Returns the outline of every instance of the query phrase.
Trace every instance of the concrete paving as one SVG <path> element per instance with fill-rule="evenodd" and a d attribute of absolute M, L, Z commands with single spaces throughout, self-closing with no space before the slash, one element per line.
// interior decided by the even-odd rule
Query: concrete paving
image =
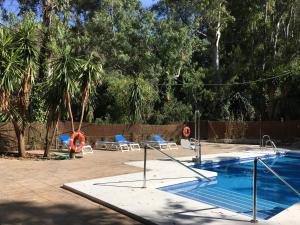
<path fill-rule="evenodd" d="M 136 216 L 137 219 L 144 220 L 150 224 L 172 225 L 179 224 L 185 225 L 200 224 L 226 225 L 233 224 L 250 224 L 251 218 L 240 214 L 206 204 L 195 201 L 169 193 L 158 190 L 157 188 L 179 183 L 181 183 L 197 179 L 194 173 L 172 161 L 164 160 L 152 160 L 147 163 L 147 188 L 143 188 L 143 177 L 142 173 L 137 173 L 98 179 L 89 180 L 65 184 L 65 188 L 95 201 L 132 216 Z M 267 221 L 259 221 L 260 224 L 278 225 L 283 224 L 290 225 L 290 223 L 297 224 L 300 218 L 297 216 L 300 209 L 299 204 L 294 206 Z M 258 151 L 226 153 L 215 155 L 211 155 L 203 156 L 204 160 L 212 160 L 217 161 L 223 159 L 242 158 L 246 158 L 268 154 L 274 154 L 273 151 Z M 197 171 L 208 177 L 215 177 L 217 173 L 202 170 Z M 143 162 L 132 162 L 128 164 L 143 168 Z M 181 158 L 182 162 L 188 158 Z M 283 218 L 289 218 L 288 220 Z"/>
<path fill-rule="evenodd" d="M 84 158 L 79 160 L 64 161 L 52 160 L 42 160 L 36 161 L 28 160 L 6 159 L 0 158 L 0 225 L 28 225 L 32 224 L 43 225 L 83 224 L 124 225 L 130 224 L 137 225 L 141 223 L 115 211 L 82 197 L 61 188 L 63 184 L 77 181 L 114 176 L 124 174 L 141 173 L 142 169 L 124 163 L 138 161 L 143 159 L 143 152 L 115 152 L 95 151 L 95 153 L 88 155 Z M 238 145 L 226 144 L 203 143 L 202 150 L 204 154 L 209 154 L 229 152 L 234 152 L 257 147 L 257 146 Z M 181 149 L 167 152 L 176 157 L 190 156 L 194 156 L 195 152 L 188 150 Z M 158 152 L 149 151 L 149 159 L 161 159 L 166 158 Z"/>

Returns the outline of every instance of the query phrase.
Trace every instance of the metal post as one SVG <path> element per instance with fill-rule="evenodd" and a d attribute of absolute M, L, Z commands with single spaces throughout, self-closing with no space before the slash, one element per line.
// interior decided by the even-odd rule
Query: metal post
<path fill-rule="evenodd" d="M 195 112 L 195 139 L 197 140 L 196 144 L 195 148 L 196 147 L 197 154 L 196 159 L 196 161 L 199 165 L 201 162 L 201 151 L 200 134 L 200 112 L 201 111 L 197 110 Z"/>
<path fill-rule="evenodd" d="M 143 180 L 143 188 L 146 188 L 146 168 L 147 154 L 147 144 L 145 144 L 144 149 L 144 165 Z"/>
<path fill-rule="evenodd" d="M 148 148 L 158 151 L 169 158 L 175 162 L 176 162 L 181 165 L 193 172 L 202 177 L 208 181 L 212 181 L 212 180 L 199 172 L 186 165 L 180 161 L 169 155 L 161 150 L 157 148 L 151 147 L 153 146 L 148 146 Z"/>
<path fill-rule="evenodd" d="M 197 121 L 196 112 L 198 111 L 195 111 L 194 120 L 194 135 L 195 141 L 197 138 Z"/>
<path fill-rule="evenodd" d="M 290 184 L 284 179 L 276 172 L 263 160 L 261 158 L 257 158 L 257 160 L 261 163 L 275 176 L 281 181 L 288 187 L 297 195 L 300 196 L 300 193 Z"/>
<path fill-rule="evenodd" d="M 262 140 L 263 142 L 262 137 L 262 117 L 260 113 L 260 138 L 259 136 L 260 140 L 260 151 L 263 146 Z"/>
<path fill-rule="evenodd" d="M 201 164 L 202 158 L 202 157 L 201 154 L 202 156 L 201 147 L 200 141 L 199 139 L 198 153 L 198 163 Z"/>
<path fill-rule="evenodd" d="M 253 170 L 253 219 L 251 221 L 252 223 L 256 223 L 258 222 L 256 218 L 257 208 L 257 160 L 258 162 L 257 158 L 254 159 Z"/>

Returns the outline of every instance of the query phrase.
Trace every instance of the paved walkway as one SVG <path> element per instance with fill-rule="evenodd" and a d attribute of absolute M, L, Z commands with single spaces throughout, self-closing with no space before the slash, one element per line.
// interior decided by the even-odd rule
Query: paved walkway
<path fill-rule="evenodd" d="M 131 173 L 141 171 L 141 169 L 124 164 L 125 162 L 143 160 L 143 152 L 113 152 L 97 151 L 93 154 L 91 154 L 80 160 L 62 161 L 55 160 L 45 161 L 13 160 L 7 159 L 0 159 L 0 225 L 55 225 L 65 225 L 69 224 L 76 225 L 92 225 L 96 224 L 107 225 L 138 225 L 139 223 L 125 216 L 72 193 L 61 188 L 64 183 Z M 225 144 L 218 144 L 204 143 L 202 147 L 203 154 L 209 154 L 239 151 L 258 146 L 253 146 Z M 181 149 L 167 152 L 173 156 L 179 157 L 186 156 L 194 156 L 195 152 L 188 150 Z M 159 152 L 149 151 L 149 159 L 165 158 Z"/>

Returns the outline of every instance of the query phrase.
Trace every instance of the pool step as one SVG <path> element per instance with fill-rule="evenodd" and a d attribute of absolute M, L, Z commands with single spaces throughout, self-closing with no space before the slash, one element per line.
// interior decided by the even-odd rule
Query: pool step
<path fill-rule="evenodd" d="M 212 205 L 230 210 L 235 212 L 252 216 L 252 209 L 253 201 L 252 196 L 247 195 L 236 192 L 231 191 L 218 187 L 210 186 L 201 188 L 195 189 L 188 192 L 183 191 L 175 194 L 177 194 L 194 200 L 203 202 Z M 282 204 L 258 198 L 257 202 L 257 217 L 261 219 L 268 219 L 279 212 L 288 207 Z"/>

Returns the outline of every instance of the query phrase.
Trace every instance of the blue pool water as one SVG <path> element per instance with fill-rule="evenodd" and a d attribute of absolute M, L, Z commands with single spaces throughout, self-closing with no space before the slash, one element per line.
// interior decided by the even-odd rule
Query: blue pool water
<path fill-rule="evenodd" d="M 164 187 L 159 189 L 169 192 L 191 199 L 233 211 L 251 216 L 252 214 L 253 170 L 253 159 L 247 160 L 234 160 L 226 161 L 216 164 L 205 164 L 200 167 L 207 170 L 214 171 L 218 173 L 216 180 L 211 182 L 195 181 Z M 258 187 L 257 210 L 257 217 L 261 219 L 268 219 L 294 204 L 300 201 L 300 198 L 271 173 L 262 165 L 258 161 L 258 172 L 257 183 Z M 289 152 L 284 155 L 271 157 L 267 157 L 263 160 L 268 163 L 272 168 L 295 188 L 300 191 L 300 153 Z"/>

